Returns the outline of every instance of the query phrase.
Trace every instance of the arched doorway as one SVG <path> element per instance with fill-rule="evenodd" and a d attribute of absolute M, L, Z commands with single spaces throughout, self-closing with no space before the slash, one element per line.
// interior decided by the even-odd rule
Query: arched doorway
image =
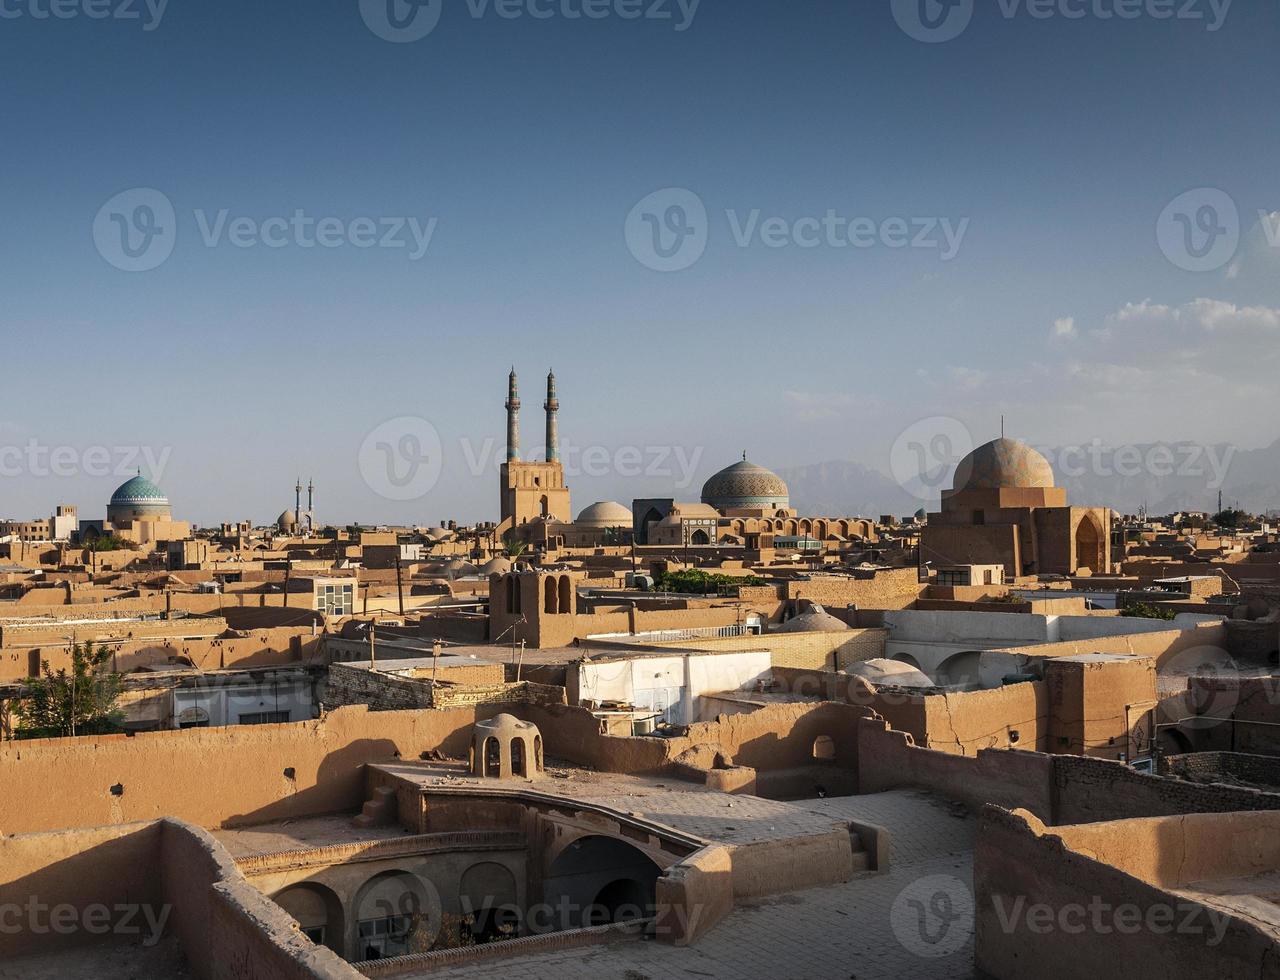
<path fill-rule="evenodd" d="M 360 888 L 353 907 L 356 921 L 356 944 L 352 960 L 359 962 L 425 952 L 432 948 L 440 925 L 438 903 L 429 900 L 428 889 L 416 875 L 404 870 L 390 870 L 374 876 Z"/>
<path fill-rule="evenodd" d="M 1096 519 L 1090 513 L 1081 519 L 1076 532 L 1076 567 L 1073 572 L 1085 567 L 1095 574 L 1105 573 L 1105 557 L 1101 530 Z"/>
<path fill-rule="evenodd" d="M 561 614 L 572 614 L 574 611 L 574 592 L 571 579 L 567 576 L 562 576 L 559 580 L 559 609 Z"/>
<path fill-rule="evenodd" d="M 619 878 L 602 887 L 584 913 L 584 926 L 595 926 L 618 922 L 632 921 L 645 917 L 652 904 L 652 898 L 639 881 L 631 878 Z"/>
<path fill-rule="evenodd" d="M 621 913 L 635 918 L 635 908 L 643 917 L 652 914 L 657 880 L 663 869 L 642 851 L 617 838 L 593 835 L 571 842 L 553 861 L 543 882 L 543 895 L 545 904 L 556 911 L 552 928 L 569 929 L 615 921 Z"/>
<path fill-rule="evenodd" d="M 301 932 L 316 945 L 328 947 L 340 955 L 344 954 L 345 937 L 342 904 L 336 893 L 326 886 L 313 882 L 303 882 L 286 888 L 273 897 L 273 901 L 298 922 Z"/>
<path fill-rule="evenodd" d="M 694 531 L 691 537 L 691 544 L 695 546 L 703 546 L 711 544 L 710 539 L 706 531 L 700 529 Z"/>
<path fill-rule="evenodd" d="M 462 919 L 460 939 L 482 944 L 517 938 L 521 935 L 521 914 L 519 909 L 515 878 L 508 868 L 494 862 L 482 862 L 467 869 L 460 880 L 459 905 Z"/>
<path fill-rule="evenodd" d="M 544 613 L 549 614 L 556 614 L 558 611 L 558 594 L 555 578 L 547 578 L 544 582 Z"/>

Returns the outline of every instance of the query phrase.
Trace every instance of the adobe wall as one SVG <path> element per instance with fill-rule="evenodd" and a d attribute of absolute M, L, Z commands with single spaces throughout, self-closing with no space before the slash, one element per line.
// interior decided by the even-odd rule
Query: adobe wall
<path fill-rule="evenodd" d="M 990 802 L 1008 808 L 1023 807 L 1050 821 L 1053 814 L 1053 757 L 1035 752 L 1015 750 L 984 750 L 972 758 L 916 747 L 908 734 L 890 729 L 887 722 L 875 719 L 862 721 L 857 728 L 859 792 L 865 794 L 901 788 L 917 788 L 976 807 Z"/>
<path fill-rule="evenodd" d="M 467 758 L 474 721 L 506 710 L 540 726 L 546 754 L 609 772 L 655 772 L 666 768 L 677 755 L 700 742 L 720 744 L 742 764 L 768 770 L 811 764 L 814 739 L 827 734 L 834 740 L 838 765 L 857 768 L 855 724 L 866 710 L 846 705 L 785 704 L 692 727 L 684 739 L 622 738 L 600 734 L 599 722 L 587 710 L 566 705 L 520 703 L 451 710 L 370 712 L 367 706 L 343 706 L 316 720 L 297 723 L 141 733 L 133 737 L 113 736 L 0 743 L 0 832 L 11 834 L 117 824 L 169 816 L 205 827 L 232 826 L 359 809 L 365 799 L 363 766 L 370 762 L 418 758 L 423 752 L 438 751 L 452 758 Z M 61 787 L 56 796 L 47 792 L 49 785 Z"/>
<path fill-rule="evenodd" d="M 975 926 L 975 963 L 980 973 L 1002 980 L 1075 980 L 1083 975 L 1160 980 L 1167 977 L 1274 978 L 1280 975 L 1275 931 L 1261 929 L 1250 920 L 1207 907 L 1189 897 L 1172 894 L 1153 883 L 1073 849 L 1077 828 L 1045 828 L 1029 814 L 986 808 L 981 817 L 974 858 Z M 1122 825 L 1104 825 L 1087 843 L 1079 836 L 1082 851 L 1105 843 L 1105 854 L 1118 859 L 1143 849 L 1126 844 L 1130 834 L 1143 835 L 1144 829 L 1128 821 Z M 1139 926 L 1121 924 L 1119 908 L 1134 906 Z M 1028 906 L 1049 911 L 1042 919 L 1027 911 Z M 1092 926 L 1095 913 L 1103 927 Z"/>
<path fill-rule="evenodd" d="M 998 653 L 1035 658 L 1052 658 L 1093 653 L 1103 653 L 1154 657 L 1158 666 L 1162 661 L 1183 651 L 1201 648 L 1226 648 L 1226 631 L 1222 623 L 1215 623 L 1184 630 L 1172 629 L 1141 633 L 1125 633 L 1021 646 L 1000 646 Z"/>
<path fill-rule="evenodd" d="M 113 908 L 118 904 L 147 905 L 158 918 L 164 901 L 159 877 L 154 873 L 154 859 L 159 850 L 160 829 L 157 824 L 138 823 L 81 830 L 0 838 L 0 907 L 11 905 L 24 907 L 33 899 L 48 907 L 67 904 L 81 910 L 98 903 Z M 111 941 L 110 937 L 96 937 L 84 929 L 53 937 L 24 927 L 14 932 L 0 928 L 0 959 L 49 949 L 53 945 Z M 24 912 L 20 922 L 6 923 L 25 926 L 29 920 Z M 140 915 L 137 924 L 148 934 L 145 920 Z"/>
<path fill-rule="evenodd" d="M 1043 682 L 1026 682 L 987 690 L 938 693 L 913 693 L 904 689 L 875 688 L 850 674 L 773 668 L 773 675 L 787 693 L 821 697 L 868 708 L 889 722 L 893 729 L 909 733 L 917 746 L 962 755 L 974 755 L 983 748 L 1017 748 L 1047 752 L 1049 711 L 1047 688 Z"/>
<path fill-rule="evenodd" d="M 904 609 L 912 606 L 925 588 L 920 582 L 917 567 L 877 571 L 873 577 L 857 578 L 842 576 L 813 576 L 809 580 L 785 582 L 782 598 L 793 600 L 801 599 L 835 608 L 843 608 L 851 605 L 859 609 Z"/>
<path fill-rule="evenodd" d="M 491 717 L 499 708 L 451 710 L 370 712 L 365 706 L 340 708 L 317 720 L 297 723 L 141 733 L 133 737 L 113 736 L 0 743 L 0 833 L 17 833 L 105 825 L 170 816 L 207 828 L 358 809 L 364 801 L 363 764 L 397 757 L 412 759 L 431 749 L 465 759 L 476 717 Z M 120 795 L 112 795 L 112 786 L 121 786 Z M 60 787 L 57 794 L 48 793 L 48 786 Z"/>
<path fill-rule="evenodd" d="M 719 716 L 716 721 L 690 725 L 686 738 L 665 740 L 670 744 L 672 759 L 689 748 L 701 745 L 718 746 L 731 756 L 735 764 L 765 771 L 811 766 L 814 761 L 814 743 L 819 736 L 829 736 L 834 744 L 835 765 L 856 771 L 859 761 L 858 724 L 870 715 L 869 709 L 831 702 L 770 705 L 754 712 Z"/>
<path fill-rule="evenodd" d="M 123 674 L 141 668 L 168 664 L 177 657 L 185 658 L 201 670 L 279 666 L 302 662 L 320 662 L 320 636 L 313 635 L 309 629 L 273 629 L 252 632 L 246 637 L 125 639 L 105 641 L 103 645 L 114 651 L 114 668 Z M 54 670 L 71 668 L 71 651 L 68 643 L 60 643 L 0 650 L 0 682 L 14 682 L 30 676 L 33 656 Z M 91 638 L 87 630 L 80 641 Z"/>
<path fill-rule="evenodd" d="M 691 946 L 733 910 L 734 898 L 732 860 L 728 849 L 721 846 L 709 846 L 698 851 L 671 867 L 656 881 L 655 902 L 658 909 L 656 927 L 660 935 L 676 946 Z"/>
<path fill-rule="evenodd" d="M 1199 784 L 1137 772 L 1123 763 L 1108 760 L 1065 755 L 1053 757 L 1054 779 L 1053 823 L 1076 824 L 1133 818 L 1196 813 L 1266 810 L 1280 810 L 1280 793 L 1269 793 L 1249 788 Z"/>
<path fill-rule="evenodd" d="M 1280 790 L 1280 758 L 1275 757 L 1234 752 L 1220 752 L 1213 751 L 1179 755 L 1165 756 L 1160 759 L 1161 774 L 1177 776 L 1201 782 L 1240 781 Z"/>
<path fill-rule="evenodd" d="M 251 978 L 278 980 L 360 980 L 361 974 L 327 947 L 317 946 L 302 936 L 292 918 L 245 879 L 223 847 L 204 830 L 173 820 L 164 820 L 155 825 L 161 829 L 159 853 L 153 856 L 150 872 L 154 878 L 157 862 L 165 900 L 172 908 L 168 930 L 177 935 L 194 973 L 203 980 L 245 980 Z"/>

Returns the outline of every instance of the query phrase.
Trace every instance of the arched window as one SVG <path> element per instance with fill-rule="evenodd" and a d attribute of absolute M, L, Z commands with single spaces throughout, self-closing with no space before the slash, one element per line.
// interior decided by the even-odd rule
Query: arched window
<path fill-rule="evenodd" d="M 517 737 L 512 739 L 510 744 L 511 750 L 511 771 L 512 775 L 524 777 L 528 775 L 526 768 L 525 749 L 525 744 L 522 738 Z"/>
<path fill-rule="evenodd" d="M 559 580 L 559 608 L 561 613 L 566 614 L 570 614 L 574 612 L 574 592 L 571 580 L 568 576 L 562 576 Z"/>
<path fill-rule="evenodd" d="M 485 739 L 484 748 L 484 776 L 498 778 L 502 777 L 501 764 L 501 748 L 499 740 L 495 736 Z"/>
<path fill-rule="evenodd" d="M 556 580 L 550 577 L 544 580 L 544 612 L 548 614 L 556 614 L 558 611 L 558 604 Z"/>
<path fill-rule="evenodd" d="M 812 755 L 814 759 L 821 760 L 835 760 L 835 748 L 833 740 L 830 736 L 822 735 L 815 738 L 812 749 Z"/>

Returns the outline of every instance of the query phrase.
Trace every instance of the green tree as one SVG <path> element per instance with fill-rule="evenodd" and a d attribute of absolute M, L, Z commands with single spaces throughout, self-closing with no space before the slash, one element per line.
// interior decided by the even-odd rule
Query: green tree
<path fill-rule="evenodd" d="M 111 650 L 91 642 L 73 645 L 71 670 L 62 667 L 55 672 L 45 663 L 42 676 L 23 680 L 24 690 L 16 709 L 19 719 L 18 738 L 61 737 L 82 734 L 100 734 L 117 731 L 123 715 L 116 707 L 123 688 L 121 675 L 110 670 Z"/>
<path fill-rule="evenodd" d="M 764 584 L 764 580 L 753 576 L 739 577 L 707 572 L 701 569 L 691 568 L 672 572 L 661 572 L 655 578 L 653 591 L 704 595 L 717 592 L 721 586 L 751 586 Z"/>
<path fill-rule="evenodd" d="M 1220 512 L 1214 516 L 1213 520 L 1219 527 L 1233 529 L 1240 527 L 1247 521 L 1248 515 L 1241 510 L 1233 508 L 1229 508 Z"/>
<path fill-rule="evenodd" d="M 1152 603 L 1133 602 L 1122 607 L 1121 614 L 1126 617 L 1131 617 L 1170 621 L 1174 620 L 1176 613 L 1172 608 Z"/>

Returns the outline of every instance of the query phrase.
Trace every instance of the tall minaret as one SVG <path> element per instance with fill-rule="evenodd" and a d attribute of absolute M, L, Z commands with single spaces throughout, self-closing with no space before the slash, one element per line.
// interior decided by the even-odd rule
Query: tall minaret
<path fill-rule="evenodd" d="M 313 479 L 311 479 L 307 488 L 308 496 L 308 504 L 307 513 L 309 517 L 313 514 L 313 502 L 314 486 Z M 300 515 L 298 520 L 301 520 Z"/>
<path fill-rule="evenodd" d="M 546 454 L 548 462 L 558 462 L 560 457 L 558 434 L 558 414 L 559 404 L 557 395 L 554 371 L 550 371 L 547 380 L 547 399 L 544 405 L 546 413 Z"/>
<path fill-rule="evenodd" d="M 517 377 L 513 367 L 509 377 L 509 392 L 506 404 L 507 414 L 507 462 L 519 461 L 520 457 L 519 413 L 520 401 L 518 396 Z"/>
<path fill-rule="evenodd" d="M 295 521 L 300 522 L 301 520 L 301 510 L 300 497 L 302 490 L 301 482 L 299 477 L 295 486 L 295 508 L 294 513 Z"/>

